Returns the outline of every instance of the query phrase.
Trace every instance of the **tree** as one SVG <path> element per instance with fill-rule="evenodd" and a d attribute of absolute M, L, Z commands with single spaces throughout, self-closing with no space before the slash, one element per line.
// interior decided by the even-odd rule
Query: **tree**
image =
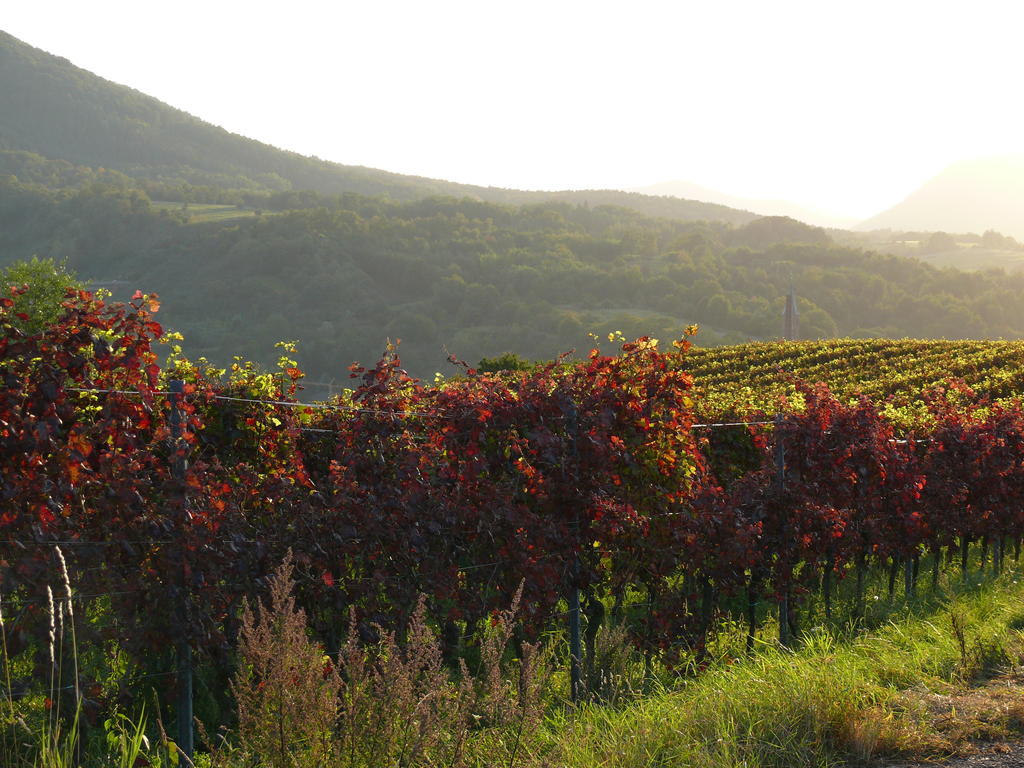
<path fill-rule="evenodd" d="M 1003 235 L 993 230 L 987 230 L 982 234 L 981 242 L 984 247 L 999 250 L 1008 250 L 1019 249 L 1020 245 L 1014 238 Z"/>
<path fill-rule="evenodd" d="M 806 338 L 835 338 L 838 334 L 838 328 L 833 318 L 825 311 L 817 307 L 812 307 L 804 312 L 801 319 Z"/>
<path fill-rule="evenodd" d="M 490 358 L 482 358 L 479 364 L 477 370 L 481 372 L 524 371 L 530 370 L 538 365 L 512 352 L 509 352 L 502 355 Z"/>
<path fill-rule="evenodd" d="M 14 262 L 1 272 L 0 283 L 6 295 L 11 287 L 29 286 L 27 291 L 15 297 L 14 312 L 27 315 L 27 321 L 12 315 L 12 321 L 21 330 L 27 333 L 34 333 L 56 322 L 63 310 L 62 306 L 68 287 L 81 290 L 86 287 L 72 271 L 68 270 L 65 263 L 33 256 L 31 260 Z"/>
<path fill-rule="evenodd" d="M 951 235 L 945 232 L 933 232 L 921 248 L 927 253 L 935 253 L 945 251 L 956 250 L 958 246 L 956 239 Z"/>

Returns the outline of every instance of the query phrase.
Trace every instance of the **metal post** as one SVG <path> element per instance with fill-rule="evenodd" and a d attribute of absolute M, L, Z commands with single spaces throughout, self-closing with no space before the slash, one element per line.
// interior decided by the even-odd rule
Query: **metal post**
<path fill-rule="evenodd" d="M 189 629 L 189 604 L 187 579 L 184 564 L 184 547 L 182 547 L 182 574 L 179 619 L 182 635 L 177 647 L 177 713 L 178 747 L 191 761 L 194 751 L 193 714 L 193 683 L 192 650 L 188 637 Z M 181 497 L 182 533 L 187 514 L 184 497 L 185 475 L 187 469 L 186 446 L 182 439 L 183 413 L 181 409 L 181 399 L 184 393 L 184 382 L 180 380 L 170 380 L 169 387 L 171 394 L 170 401 L 169 424 L 171 439 L 171 471 Z"/>
<path fill-rule="evenodd" d="M 580 568 L 579 552 L 580 536 L 579 502 L 574 499 L 574 559 L 572 577 L 573 581 L 569 605 L 570 676 L 571 690 L 571 697 L 574 702 L 580 701 L 583 695 L 581 627 L 580 616 L 580 592 L 579 588 Z M 575 405 L 570 401 L 567 414 L 567 429 L 570 439 L 573 479 L 577 478 L 577 450 L 578 415 Z"/>
<path fill-rule="evenodd" d="M 785 451 L 781 433 L 781 427 L 783 420 L 782 414 L 775 414 L 775 482 L 777 491 L 781 493 L 784 487 L 785 477 Z M 779 641 L 784 648 L 790 645 L 789 620 L 788 590 L 782 592 L 778 605 Z M 785 517 L 781 522 L 784 534 L 788 521 Z"/>
<path fill-rule="evenodd" d="M 581 665 L 582 648 L 581 643 L 580 602 L 580 591 L 577 585 L 574 585 L 571 595 L 569 617 L 571 668 L 570 666 L 572 700 L 576 702 L 581 699 L 583 692 Z M 574 579 L 578 579 L 579 567 L 578 557 L 574 569 Z"/>

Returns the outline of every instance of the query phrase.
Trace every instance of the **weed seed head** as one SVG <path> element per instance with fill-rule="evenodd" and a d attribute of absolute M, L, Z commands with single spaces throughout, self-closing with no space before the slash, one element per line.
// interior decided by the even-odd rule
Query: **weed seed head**
<path fill-rule="evenodd" d="M 53 595 L 51 587 L 48 584 L 47 591 L 49 618 L 49 656 L 51 665 L 55 664 L 56 625 L 56 614 Z"/>
<path fill-rule="evenodd" d="M 60 562 L 62 578 L 65 591 L 65 598 L 67 602 L 67 610 L 69 618 L 73 618 L 72 597 L 71 585 L 67 566 L 65 558 L 59 546 L 55 546 L 56 554 Z"/>

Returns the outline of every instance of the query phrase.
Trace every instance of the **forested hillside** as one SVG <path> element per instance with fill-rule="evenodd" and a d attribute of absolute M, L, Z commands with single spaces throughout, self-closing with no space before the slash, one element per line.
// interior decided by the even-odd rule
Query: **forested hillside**
<path fill-rule="evenodd" d="M 91 168 L 113 169 L 141 181 L 177 191 L 172 198 L 214 203 L 223 189 L 265 193 L 310 190 L 326 194 L 350 192 L 407 200 L 445 194 L 516 205 L 557 199 L 589 205 L 617 204 L 651 215 L 686 220 L 711 219 L 745 224 L 756 215 L 709 203 L 607 190 L 532 192 L 474 186 L 322 161 L 289 152 L 228 132 L 130 88 L 112 83 L 0 31 L 0 173 L 44 175 L 48 179 L 87 176 Z M 62 161 L 47 169 L 48 161 Z"/>
<path fill-rule="evenodd" d="M 1024 278 L 936 269 L 919 262 L 833 245 L 823 231 L 786 219 L 763 218 L 743 227 L 647 218 L 627 209 L 554 203 L 517 207 L 448 198 L 401 202 L 352 195 L 304 198 L 309 208 L 276 212 L 237 211 L 237 217 L 206 218 L 202 206 L 154 205 L 142 191 L 95 184 L 74 192 L 55 192 L 9 178 L 0 184 L 0 253 L 5 263 L 37 254 L 63 260 L 84 279 L 125 294 L 137 288 L 162 294 L 165 325 L 185 331 L 189 351 L 222 362 L 234 353 L 268 360 L 276 340 L 299 339 L 301 360 L 314 379 L 344 379 L 347 363 L 374 359 L 388 339 L 402 338 L 402 359 L 420 376 L 444 369 L 448 352 L 469 361 L 510 351 L 536 359 L 591 345 L 587 332 L 676 337 L 694 321 L 704 326 L 697 339 L 703 345 L 779 336 L 783 298 L 792 281 L 800 300 L 803 336 L 1019 337 L 1024 329 Z"/>

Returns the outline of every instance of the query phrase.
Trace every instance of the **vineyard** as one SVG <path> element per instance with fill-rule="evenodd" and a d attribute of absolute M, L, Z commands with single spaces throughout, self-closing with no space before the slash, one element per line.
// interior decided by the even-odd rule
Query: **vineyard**
<path fill-rule="evenodd" d="M 794 379 L 826 383 L 837 397 L 848 398 L 864 394 L 905 429 L 926 419 L 928 411 L 921 394 L 927 389 L 943 385 L 950 379 L 961 379 L 979 396 L 1000 402 L 1024 393 L 1024 341 L 841 339 L 824 341 L 752 343 L 716 348 L 693 348 L 687 356 L 687 369 L 693 374 L 702 398 L 701 411 L 711 416 L 749 411 L 772 412 L 779 407 L 779 397 L 795 395 Z"/>
<path fill-rule="evenodd" d="M 211 677 L 228 678 L 244 600 L 262 596 L 272 571 L 292 552 L 299 602 L 326 648 L 339 649 L 351 625 L 369 642 L 384 628 L 404 634 L 421 598 L 452 663 L 478 644 L 490 623 L 522 589 L 520 642 L 571 629 L 575 694 L 584 695 L 601 625 L 620 624 L 643 655 L 670 666 L 700 665 L 722 619 L 743 621 L 751 645 L 771 611 L 782 644 L 794 643 L 812 597 L 831 618 L 840 580 L 852 597 L 841 609 L 862 616 L 869 569 L 881 567 L 911 595 L 956 560 L 966 574 L 971 556 L 999 572 L 1007 555 L 1018 556 L 1024 511 L 1024 409 L 1011 399 L 1024 346 L 997 342 L 823 342 L 692 350 L 685 338 L 666 351 L 647 338 L 623 344 L 612 356 L 595 349 L 582 363 L 557 362 L 519 373 L 481 374 L 464 364 L 460 376 L 433 386 L 406 376 L 393 349 L 372 367 L 352 366 L 352 393 L 329 403 L 301 402 L 301 371 L 286 356 L 272 374 L 240 362 L 226 373 L 163 351 L 155 297 L 138 294 L 128 305 L 112 305 L 84 291 L 69 295 L 61 320 L 36 334 L 20 332 L 13 298 L 2 298 L 0 425 L 0 584 L 9 654 L 28 658 L 13 689 L 26 696 L 50 674 L 45 648 L 59 547 L 75 586 L 81 646 L 118 649 L 114 657 L 83 659 L 82 679 L 64 687 L 95 717 L 130 695 L 135 679 L 158 677 L 170 701 L 190 653 Z M 894 418 L 890 394 L 913 408 L 914 418 Z M 986 399 L 948 376 L 961 376 L 993 399 Z M 709 416 L 742 418 L 742 424 L 707 422 Z M 120 672 L 114 689 L 108 682 L 111 662 Z"/>

